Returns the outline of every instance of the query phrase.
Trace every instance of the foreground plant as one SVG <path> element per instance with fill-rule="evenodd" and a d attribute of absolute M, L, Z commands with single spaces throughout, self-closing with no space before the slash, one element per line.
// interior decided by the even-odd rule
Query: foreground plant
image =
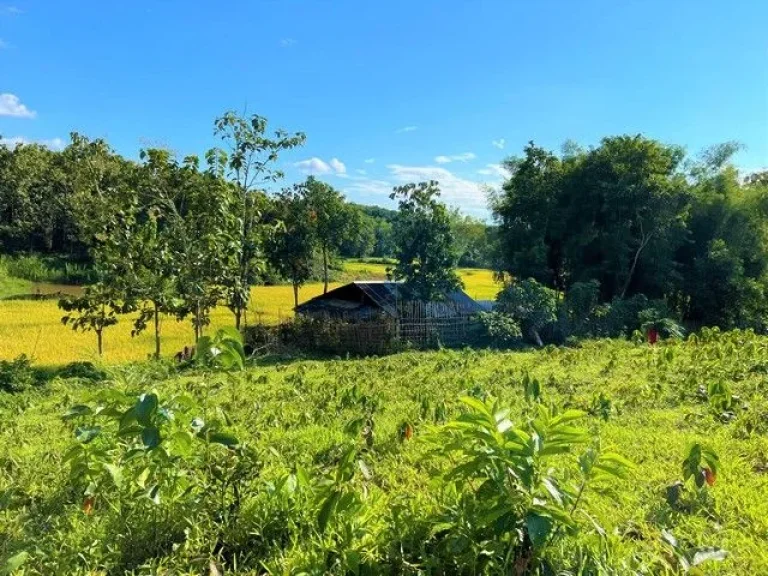
<path fill-rule="evenodd" d="M 440 530 L 446 540 L 452 540 L 451 550 L 484 559 L 506 573 L 521 574 L 543 573 L 551 569 L 544 556 L 546 549 L 563 536 L 580 530 L 578 515 L 587 490 L 601 491 L 609 480 L 626 477 L 633 464 L 617 453 L 602 450 L 598 441 L 586 448 L 577 458 L 578 470 L 574 482 L 563 466 L 561 457 L 588 443 L 590 436 L 587 430 L 577 425 L 586 416 L 582 411 L 570 410 L 561 413 L 537 404 L 531 418 L 517 427 L 508 417 L 510 410 L 502 408 L 496 400 L 483 401 L 465 396 L 462 400 L 468 411 L 438 430 L 434 438 L 438 446 L 437 451 L 449 457 L 453 464 L 443 478 L 455 488 L 460 500 L 457 508 L 450 511 Z"/>

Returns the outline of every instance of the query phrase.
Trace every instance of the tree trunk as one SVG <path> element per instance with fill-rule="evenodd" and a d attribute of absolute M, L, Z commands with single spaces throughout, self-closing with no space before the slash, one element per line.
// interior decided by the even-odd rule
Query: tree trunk
<path fill-rule="evenodd" d="M 195 322 L 195 343 L 197 343 L 199 339 L 202 334 L 201 309 L 199 299 L 196 303 Z"/>
<path fill-rule="evenodd" d="M 298 307 L 298 302 L 299 286 L 298 284 L 294 282 L 293 284 L 294 298 L 295 307 Z"/>
<path fill-rule="evenodd" d="M 543 342 L 536 328 L 531 328 L 530 331 L 531 335 L 534 340 L 534 341 L 538 347 L 543 347 Z"/>
<path fill-rule="evenodd" d="M 323 254 L 323 258 L 324 278 L 324 294 L 326 294 L 328 290 L 328 282 L 329 284 L 328 275 L 328 252 L 327 248 L 324 244 L 322 250 Z"/>
<path fill-rule="evenodd" d="M 97 343 L 98 353 L 99 357 L 102 357 L 103 353 L 103 338 L 102 329 L 98 329 L 96 330 L 97 338 Z"/>
<path fill-rule="evenodd" d="M 238 306 L 236 306 L 233 311 L 233 313 L 235 317 L 235 325 L 236 329 L 240 330 L 241 323 L 242 309 Z"/>
<path fill-rule="evenodd" d="M 155 342 L 155 359 L 160 359 L 161 352 L 160 337 L 160 325 L 159 310 L 158 305 L 155 301 L 154 306 L 154 320 Z"/>

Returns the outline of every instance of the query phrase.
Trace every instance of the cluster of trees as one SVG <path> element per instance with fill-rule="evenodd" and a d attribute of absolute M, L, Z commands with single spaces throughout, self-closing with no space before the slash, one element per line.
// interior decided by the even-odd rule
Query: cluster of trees
<path fill-rule="evenodd" d="M 757 174 L 743 180 L 730 162 L 739 145 L 729 143 L 713 147 L 694 160 L 687 160 L 683 150 L 640 136 L 605 137 L 599 146 L 586 150 L 570 145 L 559 155 L 530 143 L 523 156 L 505 162 L 511 176 L 491 201 L 498 228 L 498 271 L 509 278 L 532 279 L 567 298 L 570 291 L 592 287 L 598 304 L 624 301 L 638 296 L 662 302 L 672 315 L 694 325 L 764 328 L 768 322 L 768 190 L 766 174 Z"/>
<path fill-rule="evenodd" d="M 162 148 L 142 150 L 138 163 L 115 154 L 104 140 L 91 140 L 75 133 L 64 151 L 53 151 L 35 144 L 0 148 L 0 246 L 3 252 L 40 252 L 65 254 L 89 262 L 94 280 L 78 297 L 61 300 L 65 325 L 96 332 L 99 354 L 103 347 L 103 331 L 117 322 L 120 314 L 134 313 L 133 335 L 152 327 L 155 338 L 155 356 L 161 355 L 161 315 L 191 318 L 196 340 L 203 333 L 213 307 L 224 302 L 232 311 L 237 329 L 246 322 L 251 286 L 277 278 L 292 282 L 297 305 L 300 287 L 312 278 L 322 277 L 327 292 L 331 262 L 337 256 L 397 256 L 427 263 L 414 271 L 396 270 L 395 275 L 406 280 L 429 268 L 431 280 L 443 275 L 455 279 L 454 268 L 459 256 L 453 249 L 452 225 L 466 231 L 465 253 L 479 253 L 478 241 L 488 238 L 484 224 L 451 212 L 434 199 L 438 193 L 435 182 L 423 198 L 414 190 L 402 189 L 400 211 L 352 204 L 331 186 L 312 177 L 271 195 L 266 190 L 284 176 L 275 166 L 281 152 L 303 145 L 303 133 L 269 132 L 266 119 L 255 115 L 247 119 L 230 112 L 215 121 L 215 132 L 224 146 L 207 151 L 204 161 L 193 155 L 179 160 Z M 414 243 L 407 231 L 432 230 L 432 220 L 439 220 L 443 236 L 437 244 L 421 242 L 430 235 L 420 232 Z M 425 204 L 418 213 L 404 213 L 406 198 L 414 195 L 411 207 Z M 437 259 L 440 244 L 447 250 L 444 257 Z"/>

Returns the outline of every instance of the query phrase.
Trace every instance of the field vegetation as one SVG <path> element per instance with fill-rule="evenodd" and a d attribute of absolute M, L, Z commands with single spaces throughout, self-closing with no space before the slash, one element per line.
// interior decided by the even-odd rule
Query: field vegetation
<path fill-rule="evenodd" d="M 578 346 L 516 352 L 468 351 L 408 352 L 381 359 L 302 361 L 268 357 L 240 372 L 236 354 L 215 372 L 204 363 L 183 372 L 160 363 L 129 365 L 101 374 L 82 371 L 79 378 L 58 379 L 0 397 L 0 464 L 0 557 L 20 564 L 25 574 L 202 573 L 339 574 L 416 573 L 559 574 L 760 574 L 768 571 L 768 440 L 768 404 L 765 393 L 768 340 L 748 332 L 707 332 L 655 346 L 618 340 L 587 341 Z"/>

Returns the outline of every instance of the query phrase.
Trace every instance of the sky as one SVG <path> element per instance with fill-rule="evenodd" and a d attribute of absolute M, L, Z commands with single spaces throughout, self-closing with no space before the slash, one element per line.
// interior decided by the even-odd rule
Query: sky
<path fill-rule="evenodd" d="M 0 133 L 7 143 L 37 141 L 56 149 L 66 144 L 72 131 L 106 139 L 118 152 L 136 159 L 141 148 L 163 146 L 179 155 L 200 154 L 217 143 L 212 134 L 213 119 L 230 109 L 267 116 L 270 128 L 306 132 L 307 144 L 280 157 L 286 185 L 313 173 L 344 192 L 352 201 L 389 206 L 392 187 L 410 181 L 439 180 L 445 202 L 475 216 L 487 217 L 486 189 L 503 181 L 502 160 L 520 154 L 528 140 L 557 151 L 567 139 L 589 147 L 609 135 L 636 133 L 686 147 L 691 155 L 710 145 L 736 139 L 745 147 L 735 160 L 744 171 L 768 167 L 768 0 L 651 0 L 386 0 L 291 0 L 214 2 L 163 0 L 121 2 L 48 0 L 0 0 Z"/>

